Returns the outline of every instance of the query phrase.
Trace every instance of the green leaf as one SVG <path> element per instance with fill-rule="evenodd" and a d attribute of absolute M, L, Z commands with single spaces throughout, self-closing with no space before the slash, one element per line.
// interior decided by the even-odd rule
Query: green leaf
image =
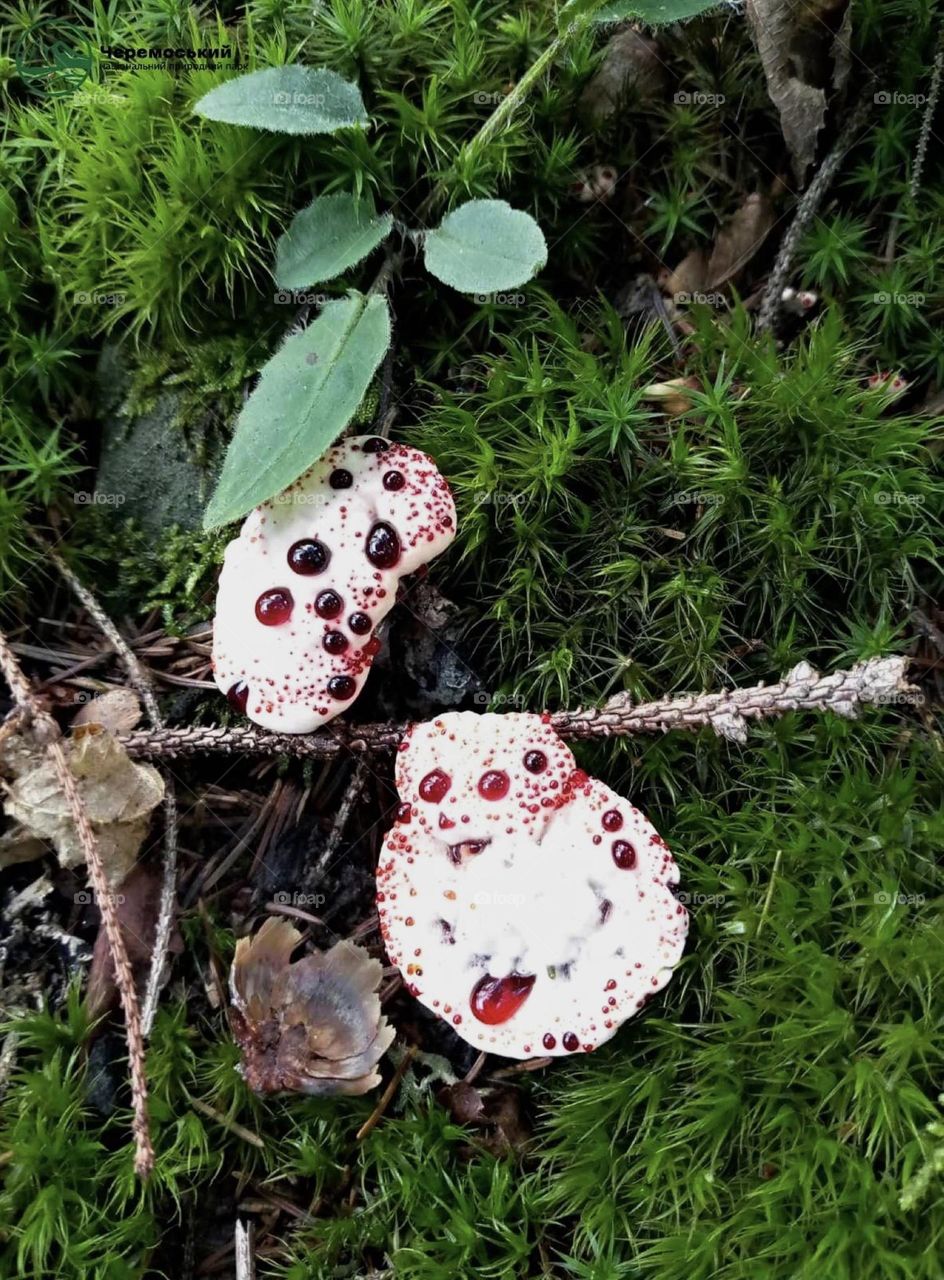
<path fill-rule="evenodd" d="M 593 15 L 595 21 L 600 23 L 636 19 L 652 26 L 665 25 L 686 19 L 719 7 L 719 0 L 612 0 Z"/>
<path fill-rule="evenodd" d="M 394 221 L 390 214 L 376 215 L 372 203 L 349 194 L 320 196 L 297 214 L 276 247 L 275 279 L 280 288 L 299 289 L 334 278 L 367 256 L 390 232 Z"/>
<path fill-rule="evenodd" d="M 390 321 L 386 302 L 380 295 L 366 296 L 352 291 L 346 298 L 328 302 L 317 319 L 304 330 L 289 337 L 261 372 L 260 381 L 241 412 L 215 490 L 203 519 L 207 531 L 243 516 L 254 507 L 283 491 L 319 459 L 351 420 L 390 343 Z"/>
<path fill-rule="evenodd" d="M 462 292 L 485 293 L 517 287 L 532 278 L 547 262 L 547 248 L 543 233 L 532 217 L 500 200 L 481 199 L 467 202 L 446 216 L 440 226 L 426 235 L 424 252 L 426 268 L 441 281 Z"/>
<path fill-rule="evenodd" d="M 311 68 L 299 65 L 284 65 L 246 74 L 229 80 L 213 89 L 193 106 L 196 113 L 212 120 L 291 134 L 319 134 L 368 123 L 368 117 L 358 88 L 330 70 Z"/>

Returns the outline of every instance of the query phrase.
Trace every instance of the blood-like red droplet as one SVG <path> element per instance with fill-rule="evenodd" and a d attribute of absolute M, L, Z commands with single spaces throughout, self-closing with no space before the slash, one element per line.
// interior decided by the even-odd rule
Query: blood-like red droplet
<path fill-rule="evenodd" d="M 228 690 L 226 696 L 231 705 L 240 713 L 245 713 L 249 694 L 249 685 L 244 681 L 240 681 L 233 684 Z"/>
<path fill-rule="evenodd" d="M 508 793 L 510 786 L 510 779 L 505 771 L 497 770 L 487 770 L 480 778 L 478 784 L 478 791 L 483 798 L 490 800 L 497 800 L 502 798 Z"/>
<path fill-rule="evenodd" d="M 401 558 L 401 546 L 399 537 L 395 529 L 388 522 L 378 521 L 373 525 L 368 534 L 365 545 L 365 554 L 370 563 L 381 569 L 392 569 Z"/>
<path fill-rule="evenodd" d="M 315 602 L 315 609 L 319 616 L 326 619 L 336 618 L 343 609 L 343 601 L 339 594 L 330 588 L 319 593 Z"/>
<path fill-rule="evenodd" d="M 523 760 L 524 766 L 528 771 L 534 774 L 538 774 L 546 770 L 548 763 L 546 754 L 538 750 L 531 750 L 526 752 Z"/>
<path fill-rule="evenodd" d="M 348 624 L 352 632 L 358 635 L 362 635 L 366 634 L 371 630 L 372 622 L 369 616 L 362 612 L 353 612 L 348 619 Z"/>
<path fill-rule="evenodd" d="M 612 856 L 615 863 L 620 869 L 632 869 L 636 864 L 636 851 L 630 843 L 621 839 L 616 839 L 612 845 Z"/>
<path fill-rule="evenodd" d="M 322 642 L 324 649 L 328 652 L 334 654 L 339 654 L 344 652 L 349 646 L 349 640 L 339 631 L 328 631 L 325 635 Z"/>
<path fill-rule="evenodd" d="M 346 701 L 353 697 L 356 690 L 356 682 L 351 676 L 341 675 L 332 677 L 328 682 L 327 689 L 329 695 L 338 700 Z"/>
<path fill-rule="evenodd" d="M 336 468 L 331 473 L 329 477 L 329 483 L 332 488 L 337 490 L 351 488 L 353 481 L 353 476 L 349 470 L 342 468 Z"/>
<path fill-rule="evenodd" d="M 404 487 L 405 483 L 405 478 L 402 472 L 395 470 L 390 470 L 384 474 L 382 483 L 384 488 L 389 491 L 398 491 Z"/>
<path fill-rule="evenodd" d="M 398 806 L 395 820 L 399 823 L 408 823 L 412 817 L 412 806 L 408 803 L 403 803 Z"/>
<path fill-rule="evenodd" d="M 321 542 L 315 539 L 304 539 L 294 543 L 290 548 L 287 557 L 288 563 L 294 572 L 309 576 L 319 574 L 325 570 L 330 560 L 330 553 L 327 547 Z"/>
<path fill-rule="evenodd" d="M 472 1012 L 478 1020 L 488 1025 L 497 1025 L 507 1022 L 518 1011 L 529 995 L 536 980 L 536 975 L 522 975 L 514 973 L 502 978 L 485 975 L 473 988 L 470 999 Z"/>
<path fill-rule="evenodd" d="M 362 448 L 365 453 L 377 453 L 385 451 L 389 448 L 389 441 L 379 437 L 371 437 L 364 441 Z"/>
<path fill-rule="evenodd" d="M 569 1052 L 575 1052 L 579 1047 L 579 1040 L 576 1034 L 572 1032 L 567 1032 L 563 1037 L 562 1043 L 565 1049 Z"/>
<path fill-rule="evenodd" d="M 620 830 L 623 825 L 623 816 L 616 810 L 607 810 L 602 816 L 602 824 L 605 830 L 609 832 L 614 832 Z"/>
<path fill-rule="evenodd" d="M 276 588 L 260 594 L 255 605 L 255 613 L 257 618 L 263 625 L 272 626 L 279 625 L 286 622 L 290 619 L 294 603 L 291 592 L 284 588 Z"/>
<path fill-rule="evenodd" d="M 556 1039 L 550 1032 L 544 1035 L 542 1043 L 544 1048 L 549 1051 L 555 1049 L 557 1043 Z"/>
<path fill-rule="evenodd" d="M 451 777 L 440 769 L 434 769 L 419 782 L 418 793 L 423 800 L 432 803 L 437 803 L 443 799 L 451 787 Z"/>

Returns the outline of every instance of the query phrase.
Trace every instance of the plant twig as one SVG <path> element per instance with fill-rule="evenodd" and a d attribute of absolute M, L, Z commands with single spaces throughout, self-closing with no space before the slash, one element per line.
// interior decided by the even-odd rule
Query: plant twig
<path fill-rule="evenodd" d="M 140 1013 L 132 970 L 117 914 L 117 905 L 104 869 L 96 836 L 85 805 L 65 755 L 56 723 L 35 697 L 4 634 L 0 630 L 0 667 L 18 705 L 33 726 L 38 740 L 44 744 L 69 807 L 85 858 L 108 942 L 124 1015 L 131 1081 L 135 1150 L 135 1172 L 145 1179 L 153 1167 L 154 1153 L 150 1138 L 145 1057 Z"/>
<path fill-rule="evenodd" d="M 621 693 L 603 706 L 551 713 L 550 724 L 561 737 L 575 739 L 648 734 L 709 726 L 720 735 L 739 742 L 746 741 L 748 722 L 777 717 L 791 711 L 833 711 L 841 715 L 854 716 L 859 706 L 914 701 L 918 696 L 904 677 L 909 658 L 896 656 L 859 662 L 849 669 L 822 676 L 804 662 L 778 683 L 712 693 L 675 695 L 635 706 Z M 332 758 L 346 752 L 363 753 L 394 751 L 409 726 L 405 723 L 351 725 L 334 723 L 330 730 L 307 735 L 279 734 L 248 726 L 205 726 L 133 731 L 119 738 L 131 757 L 151 759 L 172 758 L 211 754 Z"/>
<path fill-rule="evenodd" d="M 141 1017 L 143 1036 L 149 1037 L 157 1007 L 173 924 L 175 906 L 178 852 L 178 815 L 172 775 L 165 768 L 162 772 L 164 784 L 163 810 L 164 820 L 164 849 L 162 883 L 154 946 L 145 992 Z M 119 657 L 154 729 L 163 730 L 165 725 L 151 680 L 139 660 L 92 593 L 81 581 L 56 550 L 31 530 L 31 537 L 54 565 Z"/>
<path fill-rule="evenodd" d="M 758 311 L 757 332 L 771 331 L 776 325 L 781 303 L 781 296 L 789 278 L 795 256 L 802 240 L 816 215 L 821 203 L 839 168 L 841 162 L 864 124 L 873 104 L 872 87 L 875 81 L 871 80 L 850 114 L 833 147 L 820 166 L 815 176 L 799 201 L 793 221 L 782 241 Z"/>
<path fill-rule="evenodd" d="M 938 44 L 933 63 L 930 83 L 913 164 L 913 168 L 909 191 L 912 200 L 916 200 L 920 189 L 934 117 L 940 96 L 944 66 L 944 24 L 942 24 L 938 39 Z"/>

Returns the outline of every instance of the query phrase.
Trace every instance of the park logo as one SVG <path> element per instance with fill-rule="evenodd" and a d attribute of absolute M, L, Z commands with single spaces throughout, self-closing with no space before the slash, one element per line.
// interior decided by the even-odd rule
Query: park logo
<path fill-rule="evenodd" d="M 80 30 L 63 18 L 53 15 L 37 15 L 35 19 L 22 29 L 14 42 L 11 52 L 19 77 L 30 92 L 40 96 L 66 97 L 73 94 L 92 78 L 94 69 L 93 49 Z"/>

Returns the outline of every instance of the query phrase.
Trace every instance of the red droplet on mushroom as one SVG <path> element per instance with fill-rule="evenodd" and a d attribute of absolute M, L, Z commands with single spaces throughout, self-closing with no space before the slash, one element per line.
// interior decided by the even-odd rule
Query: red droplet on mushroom
<path fill-rule="evenodd" d="M 398 562 L 401 555 L 401 546 L 399 537 L 395 529 L 388 522 L 378 521 L 373 525 L 368 534 L 365 545 L 365 553 L 371 564 L 380 569 L 392 569 Z"/>
<path fill-rule="evenodd" d="M 616 810 L 609 810 L 603 813 L 601 821 L 603 826 L 608 832 L 614 832 L 620 830 L 623 825 L 623 816 Z"/>
<path fill-rule="evenodd" d="M 362 652 L 369 657 L 375 656 L 380 650 L 381 644 L 379 637 L 373 636 L 362 649 Z"/>
<path fill-rule="evenodd" d="M 402 472 L 397 470 L 390 470 L 384 474 L 382 482 L 385 489 L 389 491 L 398 491 L 404 487 L 405 482 L 405 478 Z"/>
<path fill-rule="evenodd" d="M 423 800 L 432 803 L 437 803 L 443 799 L 450 789 L 452 779 L 443 770 L 435 769 L 426 775 L 421 781 L 418 788 L 418 793 Z"/>
<path fill-rule="evenodd" d="M 567 1032 L 563 1037 L 562 1041 L 564 1048 L 570 1052 L 576 1051 L 579 1047 L 579 1040 L 577 1035 L 572 1032 Z"/>
<path fill-rule="evenodd" d="M 325 635 L 322 642 L 323 648 L 328 652 L 334 654 L 339 654 L 344 652 L 349 646 L 349 640 L 339 631 L 328 631 Z"/>
<path fill-rule="evenodd" d="M 486 975 L 474 986 L 470 999 L 472 1012 L 478 1020 L 488 1025 L 498 1025 L 507 1021 L 518 1011 L 529 995 L 536 980 L 535 975 L 522 975 L 514 973 L 502 978 Z"/>
<path fill-rule="evenodd" d="M 403 824 L 408 823 L 412 817 L 412 806 L 408 803 L 403 803 L 399 805 L 396 814 L 396 822 Z"/>
<path fill-rule="evenodd" d="M 556 1039 L 550 1032 L 544 1035 L 542 1042 L 544 1048 L 549 1051 L 554 1049 L 557 1043 Z"/>
<path fill-rule="evenodd" d="M 371 629 L 373 623 L 367 614 L 360 612 L 353 612 L 348 619 L 348 625 L 354 634 L 361 635 L 367 634 Z"/>
<path fill-rule="evenodd" d="M 544 752 L 537 750 L 531 750 L 525 753 L 523 761 L 525 769 L 534 774 L 538 774 L 546 770 L 548 763 L 547 757 Z"/>
<path fill-rule="evenodd" d="M 481 796 L 488 800 L 497 800 L 502 798 L 509 792 L 510 780 L 506 772 L 499 770 L 487 770 L 480 778 L 478 784 L 478 790 Z"/>
<path fill-rule="evenodd" d="M 356 682 L 352 677 L 345 675 L 333 676 L 328 682 L 327 689 L 329 695 L 338 700 L 345 701 L 353 697 L 356 691 Z"/>
<path fill-rule="evenodd" d="M 304 539 L 296 542 L 290 547 L 287 557 L 288 563 L 294 572 L 303 575 L 315 575 L 324 571 L 330 560 L 330 553 L 327 547 L 321 542 L 315 539 Z"/>
<path fill-rule="evenodd" d="M 616 865 L 622 869 L 632 869 L 636 864 L 636 852 L 632 845 L 628 842 L 621 839 L 616 839 L 612 845 L 612 856 Z"/>
<path fill-rule="evenodd" d="M 226 696 L 231 705 L 240 713 L 245 713 L 249 694 L 249 685 L 244 681 L 239 681 L 231 686 L 227 692 Z"/>
<path fill-rule="evenodd" d="M 455 827 L 456 824 L 454 820 L 450 819 L 444 814 L 440 812 L 438 820 L 438 825 L 440 829 L 447 830 Z"/>
<path fill-rule="evenodd" d="M 370 437 L 363 442 L 362 449 L 364 453 L 377 453 L 385 451 L 389 448 L 389 441 L 379 437 Z"/>
<path fill-rule="evenodd" d="M 331 473 L 329 477 L 329 484 L 333 489 L 338 490 L 350 488 L 353 483 L 353 478 L 352 474 L 349 470 L 342 468 L 336 468 Z"/>
<path fill-rule="evenodd" d="M 336 618 L 342 610 L 343 602 L 339 594 L 331 589 L 326 589 L 317 596 L 315 603 L 315 610 L 320 617 L 327 619 Z"/>
<path fill-rule="evenodd" d="M 255 605 L 255 614 L 260 623 L 267 626 L 279 625 L 288 621 L 291 616 L 294 602 L 291 592 L 284 588 L 275 588 L 261 594 L 258 598 Z"/>

